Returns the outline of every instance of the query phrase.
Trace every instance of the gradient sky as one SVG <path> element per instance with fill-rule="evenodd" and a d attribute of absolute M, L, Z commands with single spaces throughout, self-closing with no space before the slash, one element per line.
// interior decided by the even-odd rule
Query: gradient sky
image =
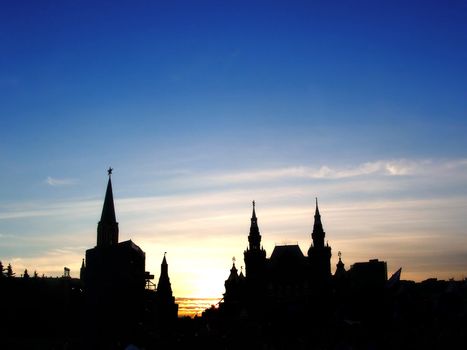
<path fill-rule="evenodd" d="M 319 197 L 326 237 L 333 249 L 333 271 L 340 250 L 347 268 L 355 262 L 377 258 L 387 261 L 390 274 L 402 266 L 402 278 L 420 280 L 430 277 L 463 279 L 467 274 L 467 3 L 463 0 L 435 1 L 115 1 L 2 1 L 0 10 L 0 261 L 12 264 L 18 275 L 26 268 L 50 275 L 60 275 L 66 265 L 76 277 L 86 249 L 94 246 L 107 180 L 106 169 L 112 165 L 115 205 L 121 240 L 131 239 L 146 252 L 147 267 L 158 279 L 162 254 L 166 252 L 175 297 L 221 297 L 234 255 L 240 268 L 247 242 L 252 199 L 256 200 L 259 225 L 268 257 L 276 244 L 299 243 L 305 254 L 311 242 L 315 197 Z"/>

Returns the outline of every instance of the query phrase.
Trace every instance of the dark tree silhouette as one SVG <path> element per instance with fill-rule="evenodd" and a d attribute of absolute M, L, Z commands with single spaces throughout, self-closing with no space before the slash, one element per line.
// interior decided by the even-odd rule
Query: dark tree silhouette
<path fill-rule="evenodd" d="M 11 264 L 8 264 L 8 266 L 6 271 L 6 275 L 9 279 L 10 278 L 14 277 L 15 273 L 13 271 Z"/>
<path fill-rule="evenodd" d="M 3 265 L 1 261 L 0 262 L 0 278 L 4 277 L 5 276 L 4 273 L 5 270 Z"/>
<path fill-rule="evenodd" d="M 30 277 L 26 268 L 23 275 L 23 278 L 28 279 Z"/>

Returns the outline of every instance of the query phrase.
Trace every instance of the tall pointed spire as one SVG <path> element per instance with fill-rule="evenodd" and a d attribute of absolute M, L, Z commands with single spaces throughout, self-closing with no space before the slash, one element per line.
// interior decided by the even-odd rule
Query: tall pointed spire
<path fill-rule="evenodd" d="M 162 274 L 168 276 L 168 266 L 166 258 L 166 254 L 168 253 L 164 252 L 163 261 L 162 259 L 161 268 L 161 276 Z"/>
<path fill-rule="evenodd" d="M 316 247 L 324 247 L 324 241 L 325 233 L 322 224 L 321 220 L 321 216 L 319 212 L 318 201 L 317 197 L 316 200 L 316 206 L 314 218 L 314 223 L 313 230 L 312 234 L 313 244 Z"/>
<path fill-rule="evenodd" d="M 255 211 L 255 201 L 252 202 L 253 208 L 252 213 L 250 230 L 248 238 L 250 251 L 251 250 L 258 250 L 260 249 L 261 237 L 259 230 L 258 224 L 257 223 L 257 219 Z"/>
<path fill-rule="evenodd" d="M 113 169 L 109 167 L 108 172 L 109 177 L 106 192 L 102 211 L 101 218 L 98 224 L 97 233 L 97 246 L 107 246 L 119 243 L 118 242 L 118 232 L 119 234 L 118 224 L 116 220 L 115 210 L 112 189 L 111 176 Z"/>
<path fill-rule="evenodd" d="M 157 287 L 157 292 L 160 298 L 164 299 L 165 298 L 172 298 L 172 292 L 171 285 L 168 273 L 168 266 L 166 258 L 166 253 L 165 251 L 164 256 L 161 265 L 161 271 Z"/>
<path fill-rule="evenodd" d="M 314 222 L 312 235 L 312 243 L 308 251 L 308 256 L 310 259 L 310 264 L 313 277 L 317 283 L 325 283 L 322 285 L 326 285 L 331 275 L 331 267 L 330 263 L 331 253 L 331 248 L 327 243 L 325 246 L 325 232 L 321 220 L 318 204 L 318 200 L 316 197 L 316 206 L 314 218 Z"/>

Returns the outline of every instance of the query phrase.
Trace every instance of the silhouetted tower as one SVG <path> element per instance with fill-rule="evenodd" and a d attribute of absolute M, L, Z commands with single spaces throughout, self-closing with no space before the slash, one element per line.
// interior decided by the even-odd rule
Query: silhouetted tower
<path fill-rule="evenodd" d="M 97 246 L 100 247 L 108 246 L 118 244 L 118 236 L 119 232 L 118 223 L 116 222 L 116 218 L 114 204 L 111 179 L 112 168 L 108 168 L 108 176 L 109 176 L 101 218 L 98 224 L 97 231 Z"/>
<path fill-rule="evenodd" d="M 244 252 L 244 257 L 246 273 L 246 278 L 249 280 L 259 279 L 264 276 L 265 265 L 266 257 L 266 252 L 261 245 L 261 237 L 260 232 L 258 226 L 257 219 L 255 211 L 255 201 L 252 201 L 253 209 L 252 213 L 250 230 L 248 238 L 249 244 L 248 248 Z"/>
<path fill-rule="evenodd" d="M 233 261 L 231 271 L 230 269 L 230 274 L 228 278 L 225 282 L 224 284 L 226 292 L 225 291 L 224 297 L 224 301 L 227 302 L 237 301 L 236 299 L 238 291 L 237 292 L 239 279 L 238 270 L 236 269 L 235 262 L 235 257 L 231 260 Z"/>
<path fill-rule="evenodd" d="M 331 268 L 330 264 L 331 252 L 331 248 L 328 244 L 324 245 L 325 232 L 321 220 L 321 216 L 319 211 L 317 197 L 316 199 L 316 207 L 314 219 L 314 224 L 313 228 L 312 237 L 313 242 L 308 251 L 308 257 L 309 257 L 312 270 L 313 277 L 319 280 L 328 280 L 331 275 Z"/>
<path fill-rule="evenodd" d="M 164 255 L 161 265 L 161 271 L 157 287 L 157 309 L 156 316 L 159 327 L 164 327 L 171 326 L 173 322 L 177 319 L 178 313 L 178 304 L 175 303 L 175 298 L 172 293 L 171 285 L 170 280 L 168 273 L 168 266 L 166 258 L 166 252 Z"/>
<path fill-rule="evenodd" d="M 161 272 L 158 283 L 157 288 L 157 292 L 159 296 L 159 298 L 168 300 L 172 301 L 173 299 L 171 285 L 168 273 L 168 265 L 166 259 L 166 253 L 164 253 L 163 262 L 162 260 L 161 267 Z"/>
<path fill-rule="evenodd" d="M 122 337 L 142 320 L 144 308 L 145 284 L 145 253 L 135 244 L 130 240 L 118 243 L 118 225 L 116 219 L 111 180 L 112 168 L 108 168 L 109 177 L 101 217 L 97 229 L 97 243 L 95 247 L 87 250 L 85 259 L 82 263 L 81 276 L 84 282 L 85 304 L 86 310 L 85 315 L 86 331 L 89 342 L 102 341 L 106 338 Z M 93 344 L 98 348 L 97 344 Z"/>
<path fill-rule="evenodd" d="M 80 280 L 84 281 L 85 277 L 86 269 L 85 263 L 85 259 L 83 257 L 82 262 L 82 264 L 80 270 Z"/>
<path fill-rule="evenodd" d="M 225 289 L 223 307 L 229 318 L 230 317 L 237 317 L 241 310 L 243 305 L 245 293 L 245 278 L 242 271 L 238 275 L 238 271 L 235 265 L 235 258 L 233 258 L 232 269 L 231 267 L 229 278 L 224 282 Z"/>

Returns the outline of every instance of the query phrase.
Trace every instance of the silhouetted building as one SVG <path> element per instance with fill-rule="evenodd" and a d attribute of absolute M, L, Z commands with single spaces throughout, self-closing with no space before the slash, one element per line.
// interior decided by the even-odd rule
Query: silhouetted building
<path fill-rule="evenodd" d="M 91 342 L 97 341 L 108 345 L 116 337 L 124 337 L 135 329 L 142 320 L 144 304 L 145 278 L 145 253 L 135 244 L 130 240 L 118 243 L 118 224 L 116 220 L 111 181 L 111 169 L 109 169 L 109 176 L 102 213 L 97 229 L 97 245 L 93 248 L 87 250 L 85 261 L 83 261 L 80 273 L 84 283 L 86 302 L 86 315 L 85 322 L 88 327 L 87 331 Z"/>
<path fill-rule="evenodd" d="M 353 288 L 360 289 L 380 289 L 384 287 L 386 283 L 387 279 L 387 266 L 386 262 L 380 261 L 377 259 L 372 259 L 367 262 L 357 262 L 353 264 L 348 272 Z"/>
<path fill-rule="evenodd" d="M 325 232 L 322 224 L 317 201 L 312 237 L 312 243 L 308 251 L 308 256 L 304 255 L 298 245 L 276 245 L 270 257 L 266 259 L 266 252 L 261 245 L 261 235 L 259 230 L 254 201 L 248 240 L 249 244 L 244 253 L 246 276 L 239 275 L 234 263 L 229 276 L 225 283 L 224 301 L 221 305 L 222 310 L 234 317 L 249 317 L 258 318 L 265 317 L 271 313 L 278 314 L 288 317 L 301 316 L 314 305 L 316 310 L 326 301 L 321 299 L 329 294 L 331 275 L 330 267 L 331 247 L 325 243 Z"/>

